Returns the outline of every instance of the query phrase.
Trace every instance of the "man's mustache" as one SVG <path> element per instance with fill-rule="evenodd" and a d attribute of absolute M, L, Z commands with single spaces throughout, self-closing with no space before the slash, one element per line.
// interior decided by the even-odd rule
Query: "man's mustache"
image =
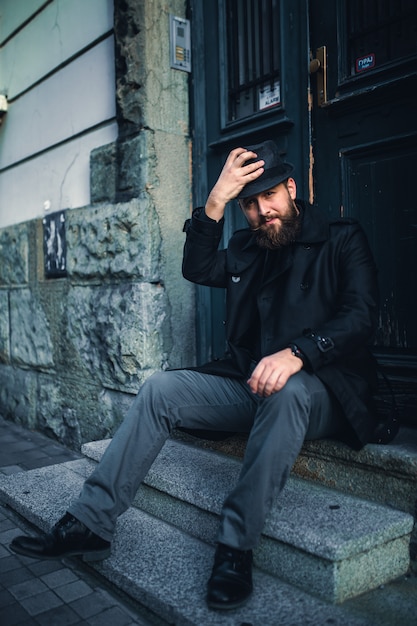
<path fill-rule="evenodd" d="M 282 217 L 278 216 L 273 216 L 274 219 L 279 219 L 282 225 L 293 222 L 293 216 L 286 216 Z M 252 227 L 250 231 L 255 232 L 261 230 L 268 222 L 267 218 L 262 217 L 261 219 L 262 223 L 257 227 Z"/>

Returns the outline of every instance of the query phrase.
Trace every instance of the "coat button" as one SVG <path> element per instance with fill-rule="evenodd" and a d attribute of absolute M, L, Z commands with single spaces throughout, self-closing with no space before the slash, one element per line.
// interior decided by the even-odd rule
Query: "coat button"
<path fill-rule="evenodd" d="M 309 284 L 308 282 L 302 282 L 300 285 L 300 289 L 303 290 L 308 290 L 310 285 Z"/>
<path fill-rule="evenodd" d="M 303 247 L 305 250 L 310 250 L 311 248 L 311 246 L 307 244 L 304 244 Z"/>

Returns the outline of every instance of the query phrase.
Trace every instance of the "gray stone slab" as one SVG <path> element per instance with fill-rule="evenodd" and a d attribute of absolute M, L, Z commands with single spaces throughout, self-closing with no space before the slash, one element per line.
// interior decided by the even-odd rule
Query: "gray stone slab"
<path fill-rule="evenodd" d="M 319 601 L 256 569 L 254 576 L 255 595 L 244 608 L 225 614 L 214 613 L 205 607 L 205 591 L 212 564 L 213 549 L 205 544 L 180 532 L 175 528 L 139 511 L 130 509 L 120 520 L 120 532 L 116 541 L 114 556 L 100 564 L 97 568 L 101 573 L 111 577 L 126 591 L 146 605 L 169 622 L 179 626 L 183 624 L 218 624 L 233 625 L 247 623 L 254 625 L 299 624 L 316 625 L 330 620 L 334 624 L 355 624 L 357 620 L 353 618 L 346 619 L 344 612 Z M 129 559 L 133 565 L 126 571 L 126 563 Z"/>
<path fill-rule="evenodd" d="M 346 493 L 384 504 L 411 514 L 417 521 L 417 430 L 402 426 L 397 436 L 390 445 L 368 445 L 358 452 L 339 442 L 331 441 L 318 441 L 306 442 L 293 468 L 293 473 L 304 479 L 333 487 Z M 410 546 L 410 553 L 414 555 L 411 565 L 414 571 L 417 572 L 417 523 L 411 535 Z"/>
<path fill-rule="evenodd" d="M 26 519 L 41 529 L 47 531 L 65 512 L 70 503 L 79 495 L 83 482 L 83 477 L 70 469 L 64 464 L 58 464 L 35 469 L 29 471 L 6 476 L 0 475 L 0 496 L 3 502 L 7 504 Z"/>
<path fill-rule="evenodd" d="M 187 625 L 231 625 L 249 623 L 253 626 L 275 626 L 279 623 L 287 626 L 312 625 L 331 623 L 335 626 L 369 626 L 372 622 L 345 612 L 343 608 L 327 604 L 259 570 L 254 571 L 255 593 L 246 606 L 238 610 L 225 613 L 209 611 L 205 604 L 206 582 L 210 574 L 214 548 L 137 509 L 129 509 L 118 521 L 112 556 L 101 563 L 94 564 L 94 568 L 114 584 L 169 622 L 178 626 Z M 81 475 L 62 465 L 33 471 L 11 477 L 6 477 L 0 481 L 0 489 L 4 499 L 29 520 L 46 529 L 55 521 L 67 504 L 79 490 L 83 479 Z"/>
<path fill-rule="evenodd" d="M 378 502 L 387 504 L 414 515 L 417 501 L 417 431 L 403 427 L 393 442 L 389 445 L 369 444 L 358 452 L 339 442 L 328 440 L 306 442 L 294 466 L 294 473 L 303 478 L 338 488 L 344 492 Z"/>

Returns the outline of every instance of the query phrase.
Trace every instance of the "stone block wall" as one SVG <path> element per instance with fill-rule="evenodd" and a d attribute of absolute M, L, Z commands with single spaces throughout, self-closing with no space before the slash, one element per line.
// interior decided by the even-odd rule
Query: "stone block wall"
<path fill-rule="evenodd" d="M 64 278 L 50 280 L 43 278 L 42 224 L 35 221 L 0 230 L 0 413 L 5 417 L 49 433 L 70 446 L 77 447 L 84 441 L 108 436 L 120 421 L 132 395 L 149 374 L 167 366 L 172 347 L 169 299 L 161 275 L 161 238 L 158 220 L 145 195 L 116 205 L 99 205 L 66 212 L 67 260 L 68 276 Z"/>

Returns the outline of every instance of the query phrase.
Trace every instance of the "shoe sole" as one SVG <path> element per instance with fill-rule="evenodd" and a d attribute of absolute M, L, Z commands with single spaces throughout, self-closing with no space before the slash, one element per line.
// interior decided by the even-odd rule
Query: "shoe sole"
<path fill-rule="evenodd" d="M 87 552 L 67 552 L 60 555 L 52 556 L 54 555 L 43 555 L 36 553 L 32 553 L 29 551 L 23 550 L 15 546 L 9 545 L 11 551 L 17 554 L 40 560 L 60 560 L 67 557 L 77 556 L 82 558 L 83 561 L 88 562 L 99 561 L 103 560 L 107 558 L 111 555 L 111 549 L 107 549 L 99 551 Z"/>
<path fill-rule="evenodd" d="M 83 553 L 78 556 L 82 556 L 83 561 L 87 562 L 98 561 L 103 560 L 107 558 L 111 555 L 111 549 L 107 549 L 99 552 Z"/>
<path fill-rule="evenodd" d="M 247 603 L 250 598 L 252 594 L 251 594 L 243 600 L 238 602 L 227 604 L 218 603 L 214 602 L 211 602 L 207 600 L 206 601 L 208 608 L 214 610 L 220 610 L 224 611 L 233 610 L 239 608 L 243 606 Z"/>

